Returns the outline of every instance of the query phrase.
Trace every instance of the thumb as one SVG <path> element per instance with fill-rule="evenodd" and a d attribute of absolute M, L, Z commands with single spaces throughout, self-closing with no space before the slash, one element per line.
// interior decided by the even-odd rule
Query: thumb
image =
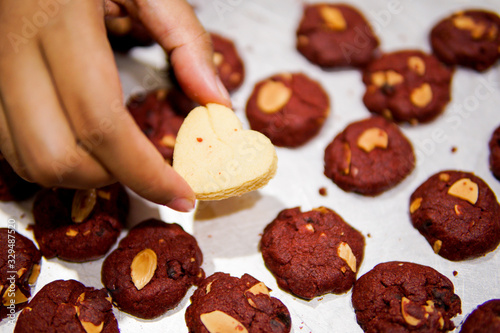
<path fill-rule="evenodd" d="M 135 15 L 150 32 L 155 39 L 165 50 L 168 54 L 178 82 L 189 97 L 203 105 L 211 102 L 231 106 L 229 94 L 219 78 L 213 60 L 213 50 L 210 36 L 205 30 L 197 18 L 191 5 L 184 0 L 170 0 L 166 1 L 134 1 L 136 7 L 130 10 L 135 11 Z"/>

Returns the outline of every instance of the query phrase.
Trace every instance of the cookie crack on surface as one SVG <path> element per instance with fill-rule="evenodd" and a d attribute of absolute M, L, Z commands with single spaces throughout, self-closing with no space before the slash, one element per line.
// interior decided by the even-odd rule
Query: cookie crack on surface
<path fill-rule="evenodd" d="M 321 107 L 321 105 L 318 101 L 318 103 L 313 103 L 317 101 L 316 99 L 312 100 L 307 99 L 302 97 L 302 95 L 300 94 L 296 94 L 296 95 L 299 99 L 300 102 L 307 105 L 312 107 L 317 108 Z M 286 109 L 286 106 L 285 107 Z"/>

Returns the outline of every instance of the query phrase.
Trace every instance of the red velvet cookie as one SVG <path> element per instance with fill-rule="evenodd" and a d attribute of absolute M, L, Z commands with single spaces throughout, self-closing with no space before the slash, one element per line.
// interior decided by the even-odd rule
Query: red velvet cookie
<path fill-rule="evenodd" d="M 212 32 L 210 34 L 214 51 L 213 60 L 221 80 L 223 84 L 229 92 L 232 92 L 241 86 L 244 80 L 245 75 L 244 64 L 233 42 L 233 41 L 218 34 Z"/>
<path fill-rule="evenodd" d="M 480 305 L 473 311 L 468 315 L 466 319 L 461 328 L 460 333 L 496 333 L 500 332 L 500 299 L 494 299 L 486 302 Z"/>
<path fill-rule="evenodd" d="M 500 180 L 500 125 L 493 133 L 489 142 L 489 166 L 491 171 L 496 178 L 496 179 Z"/>
<path fill-rule="evenodd" d="M 397 125 L 381 117 L 377 116 L 352 123 L 345 128 L 325 149 L 325 175 L 345 191 L 351 191 L 366 195 L 377 195 L 397 185 L 415 168 L 415 158 L 411 144 L 401 131 Z"/>
<path fill-rule="evenodd" d="M 155 146 L 166 160 L 171 164 L 177 133 L 182 123 L 189 112 L 195 107 L 195 103 L 188 98 L 180 89 L 172 88 L 168 90 L 164 89 L 153 90 L 145 94 L 139 94 L 131 96 L 127 103 L 127 108 L 140 128 L 143 132 Z"/>
<path fill-rule="evenodd" d="M 434 174 L 414 191 L 410 198 L 410 215 L 413 226 L 425 237 L 436 253 L 447 259 L 456 261 L 476 258 L 494 250 L 500 242 L 500 207 L 495 195 L 489 187 L 483 180 L 471 173 L 459 171 L 448 170 Z"/>
<path fill-rule="evenodd" d="M 20 234 L 15 229 L 7 228 L 0 228 L 0 293 L 2 301 L 0 304 L 0 320 L 9 317 L 9 320 L 15 318 L 15 313 L 25 307 L 29 298 L 31 297 L 31 287 L 36 283 L 40 270 L 40 265 L 41 255 L 39 251 L 31 240 Z"/>
<path fill-rule="evenodd" d="M 454 287 L 451 281 L 446 277 L 430 267 L 413 263 L 396 261 L 378 264 L 371 270 L 359 278 L 354 285 L 352 293 L 352 302 L 356 315 L 357 322 L 365 332 L 447 332 L 454 329 L 454 323 L 450 320 L 461 312 L 461 300 L 454 292 Z"/>
<path fill-rule="evenodd" d="M 142 222 L 130 230 L 127 236 L 120 241 L 118 248 L 111 253 L 105 260 L 102 267 L 102 282 L 108 290 L 113 299 L 113 303 L 121 310 L 140 318 L 151 319 L 160 316 L 177 305 L 184 297 L 188 289 L 193 285 L 199 284 L 204 277 L 204 272 L 200 267 L 202 263 L 202 254 L 194 237 L 187 233 L 177 224 L 171 224 L 158 220 L 150 219 Z"/>
<path fill-rule="evenodd" d="M 75 280 L 56 280 L 44 286 L 34 297 L 29 303 L 27 307 L 20 313 L 14 331 L 16 333 L 48 332 L 69 333 L 80 333 L 97 332 L 108 333 L 119 332 L 117 321 L 112 310 L 112 305 L 105 289 L 96 289 L 92 287 L 87 287 Z"/>
<path fill-rule="evenodd" d="M 185 317 L 187 326 L 190 333 L 229 332 L 273 332 L 278 333 L 291 332 L 291 319 L 289 311 L 281 301 L 274 297 L 270 297 L 270 291 L 264 284 L 248 274 L 244 274 L 241 278 L 233 277 L 228 274 L 218 272 L 205 279 L 191 297 L 191 303 L 186 310 Z"/>
<path fill-rule="evenodd" d="M 126 191 L 119 183 L 91 190 L 75 190 L 59 188 L 55 189 L 45 189 L 39 192 L 33 204 L 34 226 L 34 235 L 43 256 L 47 258 L 57 257 L 64 260 L 76 262 L 81 262 L 98 259 L 106 254 L 115 243 L 121 231 L 128 213 L 129 201 Z"/>
<path fill-rule="evenodd" d="M 496 13 L 490 11 L 478 9 L 471 9 L 457 12 L 443 19 L 434 26 L 430 34 L 430 41 L 434 54 L 443 62 L 450 65 L 458 65 L 470 68 L 481 72 L 486 70 L 495 64 L 500 57 L 500 16 Z"/>
<path fill-rule="evenodd" d="M 452 77 L 452 70 L 441 63 L 436 57 L 417 50 L 406 50 L 385 54 L 368 65 L 363 72 L 363 81 L 366 86 L 366 91 L 363 97 L 363 102 L 369 111 L 383 116 L 396 122 L 408 122 L 412 124 L 429 122 L 441 113 L 450 100 L 450 88 Z"/>
<path fill-rule="evenodd" d="M 300 208 L 285 209 L 266 227 L 261 238 L 260 247 L 265 264 L 277 280 L 278 285 L 284 290 L 305 299 L 309 299 L 329 293 L 341 294 L 349 290 L 355 281 L 357 272 L 363 258 L 365 244 L 363 235 L 348 224 L 338 215 L 333 211 L 324 207 L 320 207 L 308 212 L 301 212 Z"/>
<path fill-rule="evenodd" d="M 329 113 L 329 97 L 318 82 L 301 73 L 285 73 L 275 75 L 256 84 L 246 106 L 246 114 L 252 129 L 260 132 L 267 136 L 275 146 L 296 147 L 304 144 L 314 137 L 321 129 L 325 120 Z"/>
<path fill-rule="evenodd" d="M 311 62 L 320 66 L 327 67 L 362 67 L 369 63 L 376 53 L 379 43 L 378 39 L 373 32 L 369 24 L 362 14 L 354 7 L 344 4 L 335 4 L 321 3 L 319 4 L 309 4 L 305 5 L 303 15 L 297 31 L 297 49 L 301 53 Z"/>

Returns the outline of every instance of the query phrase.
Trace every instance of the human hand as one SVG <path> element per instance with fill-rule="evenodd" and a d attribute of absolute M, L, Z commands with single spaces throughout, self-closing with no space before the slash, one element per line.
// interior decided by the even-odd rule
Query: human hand
<path fill-rule="evenodd" d="M 126 13 L 140 20 L 169 55 L 178 80 L 187 95 L 202 105 L 211 102 L 230 105 L 229 96 L 218 79 L 212 60 L 210 38 L 196 18 L 190 5 L 183 0 L 153 1 L 129 0 L 91 0 L 83 1 L 61 0 L 2 0 L 0 7 L 0 150 L 19 175 L 28 180 L 50 187 L 93 188 L 119 181 L 144 198 L 180 211 L 187 211 L 193 208 L 195 199 L 191 188 L 168 164 L 138 128 L 123 104 L 122 90 L 112 52 L 106 37 L 104 17 Z"/>

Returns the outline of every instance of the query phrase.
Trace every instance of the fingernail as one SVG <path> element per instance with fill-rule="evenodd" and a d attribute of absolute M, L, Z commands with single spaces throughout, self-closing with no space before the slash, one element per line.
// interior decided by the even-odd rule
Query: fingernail
<path fill-rule="evenodd" d="M 170 201 L 167 205 L 169 208 L 182 212 L 188 212 L 194 209 L 194 204 L 196 203 L 192 200 L 187 198 L 182 197 L 178 197 Z"/>
<path fill-rule="evenodd" d="M 216 77 L 216 83 L 221 96 L 228 101 L 229 105 L 227 106 L 231 106 L 231 103 L 230 96 L 226 88 L 217 74 Z"/>

